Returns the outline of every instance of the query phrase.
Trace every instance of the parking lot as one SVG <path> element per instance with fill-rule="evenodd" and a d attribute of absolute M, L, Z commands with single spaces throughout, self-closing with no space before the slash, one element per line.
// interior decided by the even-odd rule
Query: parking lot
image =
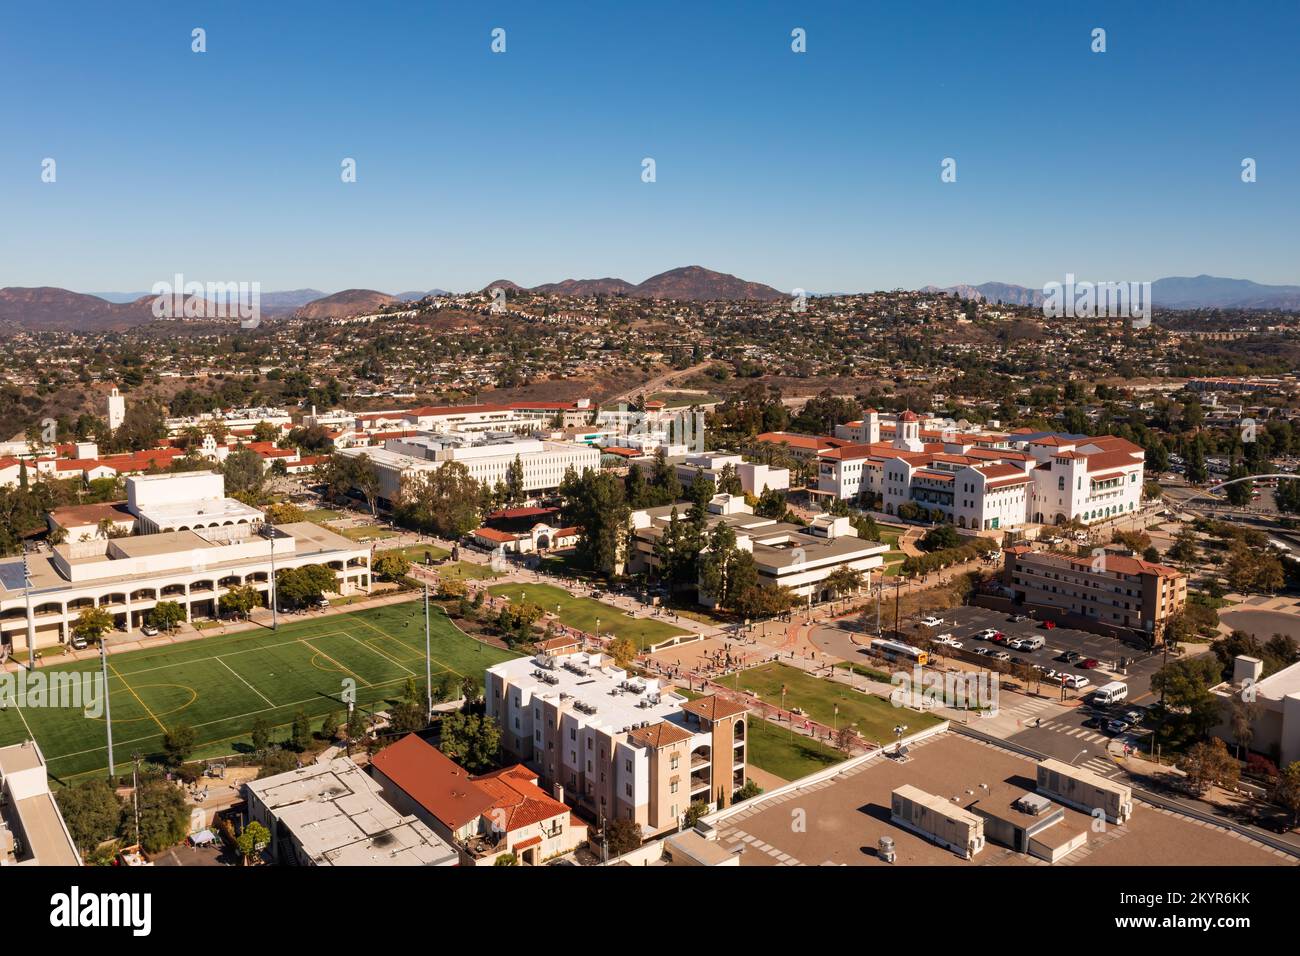
<path fill-rule="evenodd" d="M 1045 628 L 1042 623 L 1031 619 L 1017 622 L 1007 613 L 979 607 L 957 607 L 942 612 L 943 625 L 931 628 L 932 635 L 949 634 L 962 643 L 962 651 L 972 652 L 981 647 L 996 651 L 1005 651 L 1013 661 L 1022 661 L 1065 674 L 1085 676 L 1091 683 L 1082 690 L 1086 693 L 1116 678 L 1129 684 L 1131 701 L 1148 694 L 1151 674 L 1162 664 L 1162 655 L 1149 653 L 1111 637 L 1065 627 Z M 1034 651 L 1022 651 L 975 639 L 975 634 L 989 628 L 1002 632 L 1009 639 L 1038 636 L 1044 640 L 1044 646 Z M 1061 659 L 1069 651 L 1098 662 L 1098 668 L 1088 669 Z"/>

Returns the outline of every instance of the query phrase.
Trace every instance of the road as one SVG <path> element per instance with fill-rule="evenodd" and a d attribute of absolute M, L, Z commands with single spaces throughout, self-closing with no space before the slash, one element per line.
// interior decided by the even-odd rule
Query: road
<path fill-rule="evenodd" d="M 710 360 L 702 362 L 685 369 L 671 371 L 655 377 L 628 390 L 604 400 L 602 405 L 614 405 L 620 402 L 631 404 L 639 395 L 644 394 L 647 398 L 651 395 L 668 387 L 673 380 L 700 372 L 708 368 L 714 363 Z"/>

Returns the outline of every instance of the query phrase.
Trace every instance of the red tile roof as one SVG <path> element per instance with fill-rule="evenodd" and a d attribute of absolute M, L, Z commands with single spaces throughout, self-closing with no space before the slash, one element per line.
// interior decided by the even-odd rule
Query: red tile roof
<path fill-rule="evenodd" d="M 475 820 L 494 805 L 494 797 L 473 780 L 466 771 L 436 748 L 414 734 L 410 734 L 382 750 L 372 758 L 371 765 L 386 776 L 412 799 L 450 829 L 455 830 Z"/>

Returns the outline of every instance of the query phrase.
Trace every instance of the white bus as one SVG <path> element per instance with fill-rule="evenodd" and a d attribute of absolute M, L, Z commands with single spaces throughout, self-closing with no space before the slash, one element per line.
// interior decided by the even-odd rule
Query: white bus
<path fill-rule="evenodd" d="M 1097 688 L 1091 697 L 1095 703 L 1106 705 L 1121 702 L 1127 699 L 1129 687 L 1125 682 L 1113 681 Z"/>
<path fill-rule="evenodd" d="M 928 655 L 925 651 L 908 644 L 876 638 L 871 640 L 870 647 L 872 651 L 888 660 L 909 660 L 921 666 L 928 664 Z"/>

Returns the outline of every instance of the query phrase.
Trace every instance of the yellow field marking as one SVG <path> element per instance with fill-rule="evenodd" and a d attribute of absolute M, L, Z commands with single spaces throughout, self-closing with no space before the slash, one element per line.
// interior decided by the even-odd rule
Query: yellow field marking
<path fill-rule="evenodd" d="M 109 662 L 108 667 L 113 673 L 136 699 L 148 714 L 166 734 L 167 729 L 145 703 L 121 674 Z"/>
<path fill-rule="evenodd" d="M 225 716 L 201 723 L 192 725 L 196 730 L 210 725 L 254 716 L 268 712 L 315 702 L 319 702 L 321 698 L 317 696 L 257 710 Z M 48 758 L 46 763 L 107 750 L 104 745 L 79 751 L 71 752 Z M 396 678 L 371 685 L 371 689 L 379 689 L 391 684 L 397 684 L 405 681 L 405 678 Z M 121 746 L 151 740 L 156 734 L 118 742 Z M 249 735 L 242 734 L 214 740 L 212 744 L 228 740 L 240 739 Z M 131 722 L 144 718 L 132 718 L 122 722 Z M 274 726 L 289 726 L 290 721 Z M 118 719 L 114 718 L 114 724 L 118 723 Z"/>
<path fill-rule="evenodd" d="M 138 689 L 158 687 L 177 687 L 189 692 L 190 700 L 183 704 L 168 711 L 161 712 L 153 719 L 163 716 L 168 716 L 184 710 L 191 706 L 198 699 L 199 693 L 196 689 L 188 685 L 173 683 L 152 683 L 138 685 Z M 146 721 L 151 718 L 147 717 L 123 718 L 114 718 L 114 725 L 131 722 Z M 86 717 L 85 719 L 98 721 L 104 719 L 101 717 Z"/>
<path fill-rule="evenodd" d="M 408 668 L 399 661 L 382 652 L 378 648 L 374 647 L 367 641 L 363 641 L 349 634 L 349 638 L 364 648 L 371 650 L 373 653 L 398 666 L 410 676 L 416 676 L 415 672 Z"/>
<path fill-rule="evenodd" d="M 226 657 L 291 646 L 302 643 L 305 638 L 297 638 L 289 640 L 270 644 L 259 645 L 240 650 L 224 651 L 209 657 L 194 658 L 137 670 L 130 671 L 130 676 L 136 676 L 157 671 L 194 664 L 204 663 Z M 341 630 L 311 635 L 311 639 L 335 636 L 347 636 L 348 632 Z"/>
<path fill-rule="evenodd" d="M 329 655 L 308 642 L 305 638 L 299 641 L 317 654 L 334 664 L 340 671 L 351 675 L 364 685 L 368 687 L 374 686 L 358 674 L 346 667 Z"/>

